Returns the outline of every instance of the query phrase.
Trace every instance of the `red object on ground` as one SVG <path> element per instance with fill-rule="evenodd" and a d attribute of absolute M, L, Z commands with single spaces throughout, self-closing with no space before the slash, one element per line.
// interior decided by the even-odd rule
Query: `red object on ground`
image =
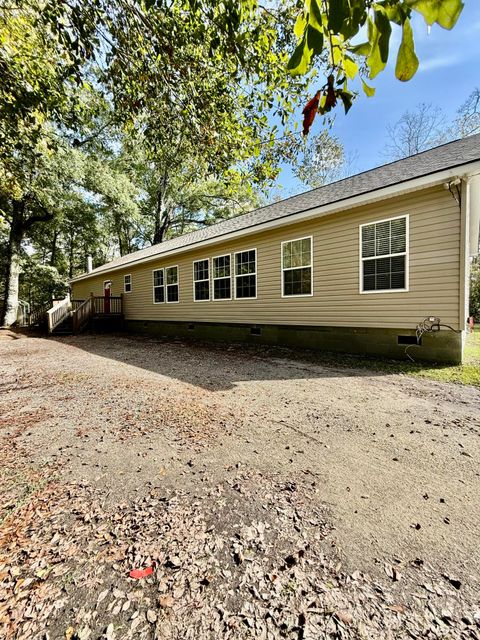
<path fill-rule="evenodd" d="M 317 91 L 315 95 L 307 104 L 304 108 L 302 112 L 304 116 L 303 123 L 303 135 L 306 136 L 308 135 L 310 128 L 313 123 L 315 116 L 317 112 L 321 93 L 321 91 Z"/>
<path fill-rule="evenodd" d="M 153 567 L 148 567 L 144 569 L 137 569 L 131 570 L 128 575 L 132 578 L 138 579 L 146 577 L 151 574 L 153 573 Z"/>

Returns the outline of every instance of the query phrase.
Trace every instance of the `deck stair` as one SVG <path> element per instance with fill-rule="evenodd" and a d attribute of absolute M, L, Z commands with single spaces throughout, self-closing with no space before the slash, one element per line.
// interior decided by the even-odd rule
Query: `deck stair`
<path fill-rule="evenodd" d="M 52 331 L 52 335 L 73 335 L 73 318 L 71 314 L 69 314 L 63 319 L 61 323 L 56 326 Z"/>

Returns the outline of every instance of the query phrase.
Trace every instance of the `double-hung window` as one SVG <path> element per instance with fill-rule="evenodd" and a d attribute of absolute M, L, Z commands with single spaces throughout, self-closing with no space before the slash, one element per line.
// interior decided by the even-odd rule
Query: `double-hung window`
<path fill-rule="evenodd" d="M 153 300 L 154 304 L 163 303 L 165 302 L 165 296 L 164 269 L 158 269 L 153 271 Z"/>
<path fill-rule="evenodd" d="M 174 303 L 179 302 L 179 285 L 178 266 L 165 267 L 166 293 L 166 303 Z"/>
<path fill-rule="evenodd" d="M 239 252 L 234 254 L 235 272 L 235 299 L 256 298 L 257 287 L 256 254 L 256 249 Z"/>
<path fill-rule="evenodd" d="M 368 224 L 361 225 L 360 229 L 361 255 L 361 276 L 360 289 L 361 293 L 376 292 L 401 291 L 408 291 L 408 216 L 403 216 Z"/>
<path fill-rule="evenodd" d="M 213 292 L 213 300 L 227 300 L 231 299 L 231 257 L 229 253 L 228 255 L 219 256 L 212 259 Z"/>
<path fill-rule="evenodd" d="M 307 237 L 288 241 L 282 242 L 281 246 L 282 260 L 282 297 L 297 296 L 311 296 L 313 293 L 312 262 L 312 237 Z"/>
<path fill-rule="evenodd" d="M 208 301 L 210 298 L 210 289 L 209 266 L 209 259 L 204 259 L 202 260 L 194 261 L 193 266 L 194 292 L 194 301 Z"/>
<path fill-rule="evenodd" d="M 131 274 L 129 274 L 124 276 L 124 292 L 126 293 L 130 293 L 132 290 L 132 279 Z"/>

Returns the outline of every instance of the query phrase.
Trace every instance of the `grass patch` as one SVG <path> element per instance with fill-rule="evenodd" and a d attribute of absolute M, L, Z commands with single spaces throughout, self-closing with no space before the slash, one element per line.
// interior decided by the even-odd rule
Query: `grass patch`
<path fill-rule="evenodd" d="M 464 363 L 460 365 L 450 365 L 391 360 L 386 360 L 357 357 L 357 356 L 330 355 L 326 357 L 327 364 L 337 365 L 395 374 L 401 373 L 410 376 L 426 378 L 442 382 L 450 382 L 480 387 L 480 330 L 476 330 L 473 334 L 467 334 Z"/>

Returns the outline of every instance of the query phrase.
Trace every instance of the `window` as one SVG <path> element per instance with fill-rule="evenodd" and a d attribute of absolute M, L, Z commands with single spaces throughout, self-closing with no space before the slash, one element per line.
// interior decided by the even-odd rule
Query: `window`
<path fill-rule="evenodd" d="M 235 299 L 256 298 L 256 249 L 235 253 Z"/>
<path fill-rule="evenodd" d="M 124 292 L 127 293 L 131 292 L 132 290 L 132 279 L 130 274 L 124 276 Z"/>
<path fill-rule="evenodd" d="M 212 260 L 213 288 L 213 300 L 224 300 L 231 299 L 231 255 L 223 255 L 225 256 L 214 257 Z"/>
<path fill-rule="evenodd" d="M 408 229 L 408 216 L 403 216 L 360 226 L 361 257 L 361 293 L 380 291 L 408 290 L 408 284 L 407 243 Z"/>
<path fill-rule="evenodd" d="M 313 294 L 312 283 L 312 237 L 308 237 L 290 241 L 282 242 L 282 296 L 310 296 Z"/>
<path fill-rule="evenodd" d="M 153 271 L 153 300 L 154 304 L 162 303 L 165 302 L 165 297 L 164 274 L 164 269 L 158 269 Z"/>
<path fill-rule="evenodd" d="M 166 290 L 166 302 L 169 303 L 179 302 L 179 293 L 178 270 L 178 266 L 174 266 L 165 268 Z"/>
<path fill-rule="evenodd" d="M 194 261 L 193 266 L 194 294 L 194 301 L 208 301 L 210 298 L 209 264 L 209 259 L 203 259 L 205 260 Z"/>

